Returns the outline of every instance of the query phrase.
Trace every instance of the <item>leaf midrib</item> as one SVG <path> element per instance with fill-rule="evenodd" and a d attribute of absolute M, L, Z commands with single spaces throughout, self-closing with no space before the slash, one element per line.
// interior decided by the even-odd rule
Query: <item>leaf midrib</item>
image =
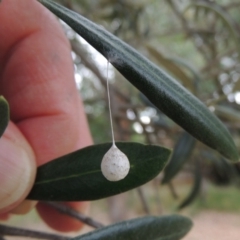
<path fill-rule="evenodd" d="M 92 174 L 101 172 L 101 170 L 99 169 L 95 170 L 93 170 L 85 173 L 75 174 L 74 174 L 67 176 L 60 177 L 52 179 L 42 180 L 44 181 L 35 182 L 34 185 L 46 184 L 48 183 L 55 182 L 68 179 L 77 178 L 83 176 Z M 130 169 L 133 169 L 134 167 L 134 165 L 130 165 Z M 149 160 L 151 160 L 150 158 Z"/>

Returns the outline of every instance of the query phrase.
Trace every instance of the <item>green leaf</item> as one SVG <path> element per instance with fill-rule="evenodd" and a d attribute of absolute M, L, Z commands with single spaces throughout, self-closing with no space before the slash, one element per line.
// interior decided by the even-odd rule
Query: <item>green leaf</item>
<path fill-rule="evenodd" d="M 2 96 L 0 96 L 0 117 L 1 115 L 0 122 L 0 137 L 1 137 L 5 130 L 8 124 L 9 120 L 9 108 L 8 103 L 4 97 Z"/>
<path fill-rule="evenodd" d="M 202 176 L 199 167 L 200 169 L 198 162 L 196 162 L 194 174 L 194 181 L 193 186 L 189 194 L 182 202 L 179 206 L 178 208 L 179 210 L 184 208 L 191 204 L 197 197 L 198 196 L 201 189 Z"/>
<path fill-rule="evenodd" d="M 78 33 L 91 45 L 108 59 L 117 70 L 129 81 L 137 88 L 157 107 L 168 116 L 196 138 L 212 148 L 218 151 L 228 158 L 237 161 L 239 158 L 238 152 L 230 134 L 225 127 L 216 116 L 211 113 L 206 106 L 171 77 L 131 47 L 110 33 L 106 31 L 103 27 L 99 26 L 78 14 L 70 10 L 65 8 L 58 4 L 48 0 L 38 0 L 43 4 L 60 18 L 68 24 Z"/>
<path fill-rule="evenodd" d="M 192 226 L 191 220 L 185 217 L 180 216 L 176 215 L 171 216 L 153 217 L 145 217 L 131 220 L 122 222 L 102 228 L 100 229 L 72 239 L 73 240 L 126 240 L 135 240 L 139 239 L 144 240 L 179 240 L 188 233 Z"/>
<path fill-rule="evenodd" d="M 151 145 L 145 145 L 137 143 L 117 143 L 118 148 L 128 156 L 130 163 L 130 171 L 126 178 L 117 182 L 111 182 L 105 179 L 105 178 L 102 174 L 100 166 L 103 156 L 112 145 L 109 143 L 105 143 L 88 147 L 69 154 L 38 167 L 37 175 L 35 183 L 28 197 L 30 199 L 52 201 L 77 201 L 94 200 L 104 198 L 124 192 L 137 187 L 149 181 L 158 175 L 159 173 L 164 167 L 170 155 L 171 151 L 168 149 L 162 147 Z"/>
<path fill-rule="evenodd" d="M 174 151 L 172 157 L 164 170 L 164 177 L 162 181 L 162 184 L 165 184 L 170 182 L 174 177 L 181 169 L 182 167 L 186 162 L 189 158 L 195 145 L 196 141 L 192 136 L 185 132 L 180 136 L 180 137 L 174 148 Z"/>

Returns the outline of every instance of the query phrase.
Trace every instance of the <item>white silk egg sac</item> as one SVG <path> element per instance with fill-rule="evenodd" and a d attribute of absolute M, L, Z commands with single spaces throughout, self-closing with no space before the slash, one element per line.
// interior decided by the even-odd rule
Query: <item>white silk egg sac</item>
<path fill-rule="evenodd" d="M 102 173 L 107 180 L 112 181 L 118 181 L 124 179 L 127 175 L 130 169 L 130 164 L 128 159 L 126 155 L 117 148 L 116 145 L 112 145 L 112 146 L 104 156 L 101 163 L 101 169 Z"/>

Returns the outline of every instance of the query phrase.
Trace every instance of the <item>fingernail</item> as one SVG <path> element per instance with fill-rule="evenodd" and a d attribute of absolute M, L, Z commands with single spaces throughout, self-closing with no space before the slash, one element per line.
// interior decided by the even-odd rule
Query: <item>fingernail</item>
<path fill-rule="evenodd" d="M 14 207 L 25 198 L 29 191 L 33 183 L 35 175 L 35 167 L 33 163 L 34 162 L 23 148 L 15 143 L 9 139 L 3 137 L 0 140 L 0 201 L 0 210 L 10 210 L 7 208 L 12 208 Z"/>

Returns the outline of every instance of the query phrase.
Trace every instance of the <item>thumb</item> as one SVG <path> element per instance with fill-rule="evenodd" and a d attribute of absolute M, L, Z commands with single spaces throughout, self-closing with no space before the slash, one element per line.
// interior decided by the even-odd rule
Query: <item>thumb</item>
<path fill-rule="evenodd" d="M 32 186 L 35 178 L 36 170 L 36 166 L 34 153 L 29 144 L 18 128 L 11 122 L 10 122 L 5 132 L 0 140 L 0 205 L 0 213 L 8 211 L 15 207 L 26 197 Z"/>

